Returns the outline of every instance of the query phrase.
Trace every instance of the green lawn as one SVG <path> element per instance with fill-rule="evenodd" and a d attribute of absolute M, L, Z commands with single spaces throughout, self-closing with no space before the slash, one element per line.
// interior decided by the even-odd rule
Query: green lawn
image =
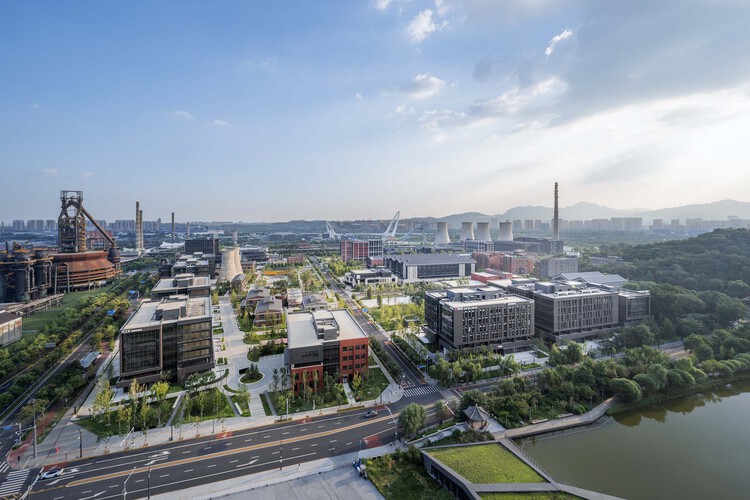
<path fill-rule="evenodd" d="M 263 406 L 264 412 L 266 416 L 270 416 L 273 415 L 265 393 L 261 393 L 263 394 L 259 394 L 260 399 Z"/>
<path fill-rule="evenodd" d="M 489 483 L 529 483 L 546 482 L 539 474 L 514 455 L 499 444 L 488 444 L 475 446 L 435 449 L 428 450 L 429 454 L 439 460 L 471 482 L 480 484 Z"/>
<path fill-rule="evenodd" d="M 389 471 L 384 460 L 380 458 L 366 460 L 368 477 L 386 499 L 391 500 L 409 499 L 420 500 L 451 500 L 455 498 L 437 482 L 430 477 L 426 472 L 423 465 L 404 460 L 394 460 Z"/>
<path fill-rule="evenodd" d="M 490 493 L 482 494 L 481 497 L 484 500 L 575 500 L 581 498 L 577 496 L 562 492 L 532 492 L 530 493 Z"/>
<path fill-rule="evenodd" d="M 114 286 L 111 284 L 106 286 L 86 291 L 76 292 L 63 295 L 62 306 L 45 311 L 37 313 L 23 319 L 23 332 L 28 333 L 38 331 L 48 323 L 58 318 L 64 312 L 69 309 L 76 308 L 84 299 L 108 292 Z"/>
<path fill-rule="evenodd" d="M 235 395 L 231 395 L 230 397 L 233 403 L 239 406 L 241 413 L 243 417 L 250 417 L 251 413 L 248 407 L 244 405 L 239 401 L 239 397 Z"/>
<path fill-rule="evenodd" d="M 361 394 L 357 394 L 358 398 L 358 401 L 367 401 L 375 399 L 388 387 L 389 383 L 387 379 L 380 368 L 370 368 L 368 371 L 368 379 L 365 381 L 360 389 Z"/>

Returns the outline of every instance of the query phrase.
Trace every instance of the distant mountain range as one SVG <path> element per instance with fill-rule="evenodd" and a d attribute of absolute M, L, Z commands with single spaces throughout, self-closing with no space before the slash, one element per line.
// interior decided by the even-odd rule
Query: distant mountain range
<path fill-rule="evenodd" d="M 750 202 L 743 202 L 732 200 L 723 200 L 705 204 L 695 204 L 656 210 L 640 209 L 617 209 L 586 202 L 580 202 L 570 206 L 560 208 L 560 217 L 565 220 L 577 220 L 608 219 L 612 217 L 642 217 L 645 224 L 650 224 L 653 219 L 663 219 L 667 221 L 674 219 L 681 219 L 684 224 L 685 219 L 698 218 L 706 220 L 724 220 L 731 216 L 735 216 L 744 219 L 750 219 Z M 512 208 L 501 214 L 490 215 L 477 212 L 470 212 L 445 216 L 437 218 L 433 217 L 421 218 L 432 222 L 447 222 L 452 226 L 456 226 L 465 221 L 507 220 L 530 219 L 551 220 L 553 213 L 553 207 L 535 206 L 522 206 Z"/>

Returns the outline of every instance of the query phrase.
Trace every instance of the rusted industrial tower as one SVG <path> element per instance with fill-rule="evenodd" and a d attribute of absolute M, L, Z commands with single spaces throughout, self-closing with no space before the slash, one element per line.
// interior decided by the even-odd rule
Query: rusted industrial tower
<path fill-rule="evenodd" d="M 60 192 L 61 210 L 58 220 L 59 246 L 60 253 L 73 253 L 86 251 L 86 219 L 83 207 L 83 195 L 82 191 L 72 191 L 64 190 Z"/>

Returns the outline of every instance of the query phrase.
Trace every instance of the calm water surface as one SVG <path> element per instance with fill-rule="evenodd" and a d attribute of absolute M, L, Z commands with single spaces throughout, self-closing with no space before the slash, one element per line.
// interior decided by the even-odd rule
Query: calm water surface
<path fill-rule="evenodd" d="M 565 483 L 630 499 L 750 499 L 750 379 L 688 397 L 677 399 L 618 416 L 596 428 L 528 439 L 521 443 L 525 451 L 557 480 Z"/>

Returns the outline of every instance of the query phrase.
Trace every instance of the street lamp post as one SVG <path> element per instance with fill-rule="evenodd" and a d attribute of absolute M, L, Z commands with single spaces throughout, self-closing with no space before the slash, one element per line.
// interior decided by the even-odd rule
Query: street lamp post
<path fill-rule="evenodd" d="M 283 468 L 283 433 L 280 437 L 280 453 L 279 468 L 280 472 Z"/>
<path fill-rule="evenodd" d="M 79 433 L 79 458 L 82 458 L 82 431 L 79 427 L 78 431 Z"/>
<path fill-rule="evenodd" d="M 123 500 L 126 500 L 127 491 L 126 486 L 127 486 L 127 482 L 130 478 L 134 471 L 135 471 L 136 467 L 133 467 L 133 468 L 125 480 L 123 486 Z"/>
<path fill-rule="evenodd" d="M 33 413 L 33 452 L 34 464 L 36 467 L 37 461 L 37 436 L 36 413 L 36 400 L 32 398 L 30 401 L 32 405 Z"/>
<path fill-rule="evenodd" d="M 150 487 L 151 469 L 151 465 L 149 464 L 148 474 L 147 481 L 147 498 L 150 499 Z"/>

